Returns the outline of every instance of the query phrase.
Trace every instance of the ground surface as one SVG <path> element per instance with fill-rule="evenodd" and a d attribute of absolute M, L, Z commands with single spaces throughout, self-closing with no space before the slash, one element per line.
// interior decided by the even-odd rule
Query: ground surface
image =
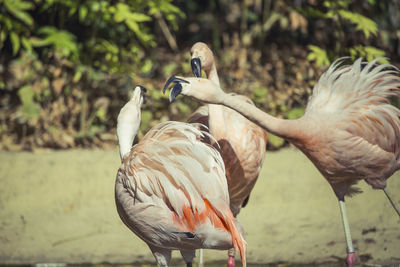
<path fill-rule="evenodd" d="M 113 191 L 115 175 L 119 164 L 118 151 L 101 151 L 73 150 L 69 151 L 46 151 L 35 153 L 22 153 L 0 152 L 0 264 L 16 264 L 46 262 L 87 263 L 109 263 L 154 262 L 148 247 L 122 224 L 116 212 Z M 333 262 L 328 266 L 343 266 L 342 260 L 345 255 L 345 244 L 337 201 L 329 186 L 310 162 L 297 150 L 290 148 L 275 152 L 268 151 L 261 175 L 250 198 L 248 206 L 240 212 L 239 219 L 247 232 L 248 250 L 247 256 L 250 263 L 309 263 Z M 360 186 L 365 192 L 347 201 L 347 208 L 353 237 L 358 255 L 359 266 L 400 266 L 400 221 L 382 192 L 373 190 L 361 181 Z M 400 206 L 400 172 L 388 180 L 388 190 Z M 226 251 L 206 251 L 204 256 L 207 262 L 225 260 Z M 174 253 L 173 257 L 178 266 L 183 266 L 178 253 Z"/>

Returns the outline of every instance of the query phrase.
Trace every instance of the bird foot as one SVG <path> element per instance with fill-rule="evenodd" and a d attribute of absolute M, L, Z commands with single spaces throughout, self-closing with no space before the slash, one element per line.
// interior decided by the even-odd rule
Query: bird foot
<path fill-rule="evenodd" d="M 235 260 L 233 256 L 229 256 L 228 259 L 227 263 L 227 267 L 235 267 Z"/>
<path fill-rule="evenodd" d="M 353 251 L 352 253 L 348 253 L 346 261 L 347 263 L 347 267 L 353 267 L 355 266 L 356 256 L 355 258 L 355 254 Z"/>

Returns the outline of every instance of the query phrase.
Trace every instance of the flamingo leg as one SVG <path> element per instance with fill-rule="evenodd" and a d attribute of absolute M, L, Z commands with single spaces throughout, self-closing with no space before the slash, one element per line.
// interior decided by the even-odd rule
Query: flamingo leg
<path fill-rule="evenodd" d="M 180 252 L 183 258 L 186 263 L 186 265 L 187 267 L 191 267 L 193 266 L 192 263 L 195 256 L 195 250 L 180 250 Z"/>
<path fill-rule="evenodd" d="M 339 203 L 341 212 L 345 235 L 347 248 L 347 257 L 346 261 L 348 267 L 354 267 L 355 265 L 355 252 L 351 236 L 349 223 L 347 217 L 346 206 L 343 197 L 343 201 L 339 199 Z"/>
<path fill-rule="evenodd" d="M 386 189 L 386 188 L 387 187 L 383 188 L 383 190 L 389 201 L 399 216 L 400 218 L 400 210 L 396 206 L 394 202 L 389 195 Z"/>
<path fill-rule="evenodd" d="M 199 249 L 199 261 L 197 266 L 200 267 L 204 267 L 203 258 L 203 249 Z"/>
<path fill-rule="evenodd" d="M 228 256 L 227 267 L 235 267 L 235 248 L 232 248 L 228 250 Z"/>
<path fill-rule="evenodd" d="M 171 250 L 157 247 L 150 245 L 149 246 L 156 260 L 157 264 L 161 267 L 168 267 L 168 265 L 171 259 Z"/>

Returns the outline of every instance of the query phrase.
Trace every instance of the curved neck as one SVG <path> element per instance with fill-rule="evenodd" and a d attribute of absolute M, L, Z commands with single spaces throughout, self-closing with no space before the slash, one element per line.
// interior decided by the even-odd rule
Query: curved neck
<path fill-rule="evenodd" d="M 220 87 L 220 84 L 218 75 L 217 71 L 216 66 L 215 64 L 212 64 L 211 68 L 207 73 L 206 71 L 207 78 L 213 82 L 219 87 Z"/>
<path fill-rule="evenodd" d="M 212 135 L 218 135 L 217 132 L 224 131 L 225 131 L 225 119 L 223 113 L 223 107 L 220 105 L 213 104 L 209 104 L 208 106 L 209 110 L 209 125 L 210 131 Z M 214 65 L 213 63 L 211 67 L 208 71 L 206 71 L 207 78 L 217 85 L 219 87 L 220 87 L 220 83 L 215 63 Z M 220 137 L 218 136 L 213 136 L 218 139 Z"/>
<path fill-rule="evenodd" d="M 208 122 L 209 124 L 210 133 L 218 140 L 221 136 L 217 133 L 223 132 L 226 130 L 225 117 L 224 119 L 223 107 L 222 105 L 212 104 L 208 104 L 209 114 Z"/>
<path fill-rule="evenodd" d="M 122 161 L 125 155 L 130 152 L 131 149 L 133 144 L 134 139 L 136 136 L 138 132 L 140 125 L 140 119 L 137 121 L 133 121 L 133 120 L 131 116 L 127 117 L 128 116 L 122 116 L 118 118 L 117 129 L 117 134 L 119 146 L 120 155 L 121 161 Z"/>
<path fill-rule="evenodd" d="M 267 131 L 273 134 L 288 140 L 293 141 L 299 140 L 303 134 L 303 128 L 301 122 L 301 118 L 296 120 L 289 120 L 276 118 L 262 111 L 256 107 L 244 101 L 227 94 L 226 93 L 222 99 L 221 104 L 235 110 L 244 116 L 251 121 L 263 128 Z"/>

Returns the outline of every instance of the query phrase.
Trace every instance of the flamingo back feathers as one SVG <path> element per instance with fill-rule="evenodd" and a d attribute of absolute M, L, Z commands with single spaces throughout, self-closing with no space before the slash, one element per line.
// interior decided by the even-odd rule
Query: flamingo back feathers
<path fill-rule="evenodd" d="M 216 228 L 231 233 L 233 244 L 240 250 L 243 257 L 246 244 L 235 224 L 235 220 L 229 208 L 229 198 L 223 160 L 217 150 L 213 147 L 200 141 L 205 136 L 212 138 L 208 133 L 199 130 L 191 124 L 176 122 L 166 122 L 158 125 L 149 131 L 141 141 L 131 150 L 130 155 L 124 158 L 124 163 L 119 171 L 124 173 L 124 183 L 136 201 L 141 203 L 146 202 L 165 207 L 172 215 L 173 220 L 180 231 L 196 233 L 196 228 L 209 222 Z"/>
<path fill-rule="evenodd" d="M 315 86 L 306 109 L 306 115 L 326 115 L 333 114 L 346 125 L 346 130 L 353 135 L 358 136 L 372 145 L 376 145 L 381 149 L 390 153 L 394 153 L 395 157 L 399 160 L 400 150 L 400 110 L 390 104 L 388 98 L 392 96 L 400 97 L 400 79 L 398 70 L 393 66 L 388 64 L 377 64 L 378 59 L 374 60 L 369 63 L 363 63 L 361 59 L 356 60 L 353 65 L 338 66 L 343 62 L 343 59 L 337 59 L 321 77 Z"/>

